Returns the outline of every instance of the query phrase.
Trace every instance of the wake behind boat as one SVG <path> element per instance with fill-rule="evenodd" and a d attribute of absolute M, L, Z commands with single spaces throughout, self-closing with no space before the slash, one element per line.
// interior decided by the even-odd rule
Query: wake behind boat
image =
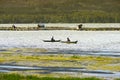
<path fill-rule="evenodd" d="M 64 43 L 71 44 L 71 43 L 75 44 L 79 41 L 61 41 L 61 43 Z"/>

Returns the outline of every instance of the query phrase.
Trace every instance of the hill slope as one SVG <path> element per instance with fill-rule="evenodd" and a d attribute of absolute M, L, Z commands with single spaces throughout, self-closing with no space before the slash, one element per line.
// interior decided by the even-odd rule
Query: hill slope
<path fill-rule="evenodd" d="M 0 0 L 0 23 L 9 23 L 13 22 L 20 23 L 37 22 L 120 22 L 120 4 L 120 0 Z"/>

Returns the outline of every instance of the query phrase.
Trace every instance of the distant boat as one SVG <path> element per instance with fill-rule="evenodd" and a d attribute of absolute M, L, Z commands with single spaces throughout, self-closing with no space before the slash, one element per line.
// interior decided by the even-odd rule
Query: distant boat
<path fill-rule="evenodd" d="M 42 40 L 45 42 L 60 42 L 62 40 L 54 40 L 56 41 L 48 40 Z"/>
<path fill-rule="evenodd" d="M 71 44 L 71 43 L 75 44 L 79 41 L 61 41 L 61 43 L 64 43 Z"/>

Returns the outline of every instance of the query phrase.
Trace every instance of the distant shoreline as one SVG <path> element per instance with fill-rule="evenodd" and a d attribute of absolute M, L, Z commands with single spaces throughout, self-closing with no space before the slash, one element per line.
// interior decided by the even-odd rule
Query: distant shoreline
<path fill-rule="evenodd" d="M 120 28 L 120 23 L 20 23 L 22 24 L 18 23 L 14 23 L 16 24 L 10 23 L 12 24 L 0 24 L 0 30 L 10 30 L 14 31 L 12 30 L 21 31 L 27 31 L 36 30 L 34 31 L 39 30 L 73 30 L 88 31 L 105 31 L 112 30 L 110 31 L 118 30 L 119 32 Z"/>
<path fill-rule="evenodd" d="M 102 28 L 82 28 L 78 29 L 76 26 L 76 28 L 62 27 L 47 27 L 43 28 L 35 27 L 16 27 L 15 29 L 11 27 L 0 27 L 1 32 L 2 30 L 9 31 L 32 31 L 45 30 L 70 30 L 83 31 L 120 31 L 120 28 L 106 28 L 108 27 Z"/>

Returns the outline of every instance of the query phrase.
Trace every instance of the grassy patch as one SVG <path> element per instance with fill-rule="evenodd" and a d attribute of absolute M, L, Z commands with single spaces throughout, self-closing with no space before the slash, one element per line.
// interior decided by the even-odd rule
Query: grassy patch
<path fill-rule="evenodd" d="M 93 77 L 87 78 L 77 78 L 69 77 L 63 78 L 49 77 L 42 77 L 34 76 L 28 75 L 30 76 L 24 76 L 17 74 L 6 74 L 0 73 L 0 79 L 3 80 L 101 80 L 101 79 Z"/>

